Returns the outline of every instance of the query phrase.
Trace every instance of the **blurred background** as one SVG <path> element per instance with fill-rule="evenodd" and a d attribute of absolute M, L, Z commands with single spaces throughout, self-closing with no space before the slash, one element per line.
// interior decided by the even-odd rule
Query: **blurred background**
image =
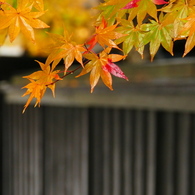
<path fill-rule="evenodd" d="M 195 53 L 193 49 L 185 58 L 181 57 L 184 50 L 184 42 L 180 41 L 175 42 L 174 50 L 175 56 L 171 58 L 168 53 L 161 48 L 151 64 L 146 50 L 145 59 L 141 60 L 139 55 L 134 50 L 126 60 L 118 64 L 128 77 L 129 82 L 117 78 L 113 78 L 114 91 L 109 91 L 101 81 L 95 89 L 94 93 L 90 95 L 89 75 L 75 79 L 73 75 L 58 83 L 54 99 L 49 91 L 44 97 L 40 108 L 34 108 L 32 104 L 22 115 L 23 106 L 27 99 L 20 96 L 25 92 L 21 88 L 28 82 L 20 77 L 29 74 L 39 68 L 34 59 L 44 62 L 47 51 L 40 49 L 48 43 L 46 35 L 40 31 L 37 35 L 38 42 L 35 48 L 21 36 L 11 45 L 8 41 L 0 49 L 0 175 L 0 194 L 5 195 L 195 195 L 195 77 Z M 61 25 L 62 19 L 68 29 L 78 33 L 75 37 L 75 41 L 85 39 L 90 35 L 92 30 L 89 17 L 96 11 L 90 7 L 95 6 L 97 2 L 92 0 L 58 1 L 46 0 L 47 15 L 44 20 L 51 26 L 50 32 L 62 33 L 63 29 Z M 52 18 L 58 18 L 56 23 L 52 23 Z"/>

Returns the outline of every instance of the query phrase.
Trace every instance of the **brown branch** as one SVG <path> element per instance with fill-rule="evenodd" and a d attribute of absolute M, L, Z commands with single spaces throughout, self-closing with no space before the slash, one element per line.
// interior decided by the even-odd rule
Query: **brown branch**
<path fill-rule="evenodd" d="M 82 67 L 82 65 L 79 65 L 78 67 L 73 70 L 70 71 L 64 75 L 60 77 L 62 79 L 69 75 L 74 73 L 76 71 Z M 44 86 L 49 87 L 47 86 L 52 85 L 58 82 L 59 81 L 61 80 L 57 80 L 53 81 L 53 82 L 46 85 Z M 82 64 L 86 65 L 89 61 L 90 60 L 87 60 Z"/>

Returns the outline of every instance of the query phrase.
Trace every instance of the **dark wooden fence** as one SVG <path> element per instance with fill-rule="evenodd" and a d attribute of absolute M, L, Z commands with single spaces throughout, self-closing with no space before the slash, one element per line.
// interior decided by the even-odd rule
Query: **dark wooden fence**
<path fill-rule="evenodd" d="M 55 100 L 59 105 L 47 105 L 47 97 L 41 108 L 29 107 L 25 114 L 21 114 L 23 105 L 16 101 L 14 90 L 9 90 L 1 96 L 0 124 L 1 128 L 1 195 L 8 195 L 195 195 L 195 101 L 194 86 L 187 85 L 157 86 L 143 86 L 131 87 L 128 92 L 123 89 L 115 89 L 120 92 L 111 96 L 101 90 L 86 99 L 88 95 L 84 90 L 68 91 L 63 94 L 58 93 L 59 98 Z"/>

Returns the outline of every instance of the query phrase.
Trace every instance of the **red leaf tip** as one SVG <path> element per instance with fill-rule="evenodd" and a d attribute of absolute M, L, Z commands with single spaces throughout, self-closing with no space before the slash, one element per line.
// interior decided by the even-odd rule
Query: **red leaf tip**
<path fill-rule="evenodd" d="M 126 79 L 128 82 L 128 79 L 121 69 L 115 64 L 110 60 L 112 59 L 108 59 L 108 60 L 107 64 L 102 67 L 103 70 L 106 71 L 107 71 L 113 75 L 120 78 Z"/>

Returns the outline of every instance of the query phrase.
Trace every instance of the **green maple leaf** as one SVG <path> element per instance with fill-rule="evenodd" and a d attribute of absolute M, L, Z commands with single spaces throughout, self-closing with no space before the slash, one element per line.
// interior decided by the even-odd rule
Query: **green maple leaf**
<path fill-rule="evenodd" d="M 195 4 L 195 2 L 194 1 L 178 0 L 172 0 L 169 5 L 166 6 L 161 9 L 160 10 L 166 13 L 165 17 L 162 23 L 162 25 L 167 26 L 165 25 L 173 24 L 173 29 L 174 29 L 173 33 L 173 37 L 176 39 L 179 39 L 184 38 L 180 33 L 185 23 L 185 22 L 183 19 L 188 17 L 189 15 L 190 14 L 195 12 L 194 8 Z"/>
<path fill-rule="evenodd" d="M 121 4 L 117 5 L 109 5 L 105 4 L 101 4 L 97 7 L 100 11 L 101 9 L 101 14 L 99 15 L 99 19 L 100 21 L 103 16 L 107 21 L 108 23 L 108 25 L 113 25 L 116 20 L 116 18 L 122 18 L 125 14 L 128 11 L 126 10 L 121 10 L 122 7 Z M 125 5 L 124 1 L 122 4 L 123 5 Z"/>
<path fill-rule="evenodd" d="M 147 14 L 156 20 L 157 20 L 157 9 L 155 4 L 150 0 L 142 0 L 138 2 L 138 7 L 134 7 L 134 8 L 128 10 L 129 14 L 129 20 L 133 20 L 137 15 L 137 19 L 138 25 L 141 25 L 144 19 L 146 18 Z"/>
<path fill-rule="evenodd" d="M 153 20 L 151 20 L 151 23 L 145 24 L 142 25 L 142 29 L 146 31 L 148 31 L 148 33 L 144 38 L 144 44 L 149 43 L 150 45 L 150 51 L 151 59 L 152 61 L 157 52 L 161 44 L 172 56 L 173 54 L 173 47 L 172 30 L 172 25 L 163 26 L 160 22 L 157 22 Z"/>
<path fill-rule="evenodd" d="M 125 55 L 126 55 L 131 51 L 133 47 L 139 52 L 142 57 L 143 57 L 143 52 L 144 48 L 143 39 L 145 35 L 145 32 L 141 30 L 138 26 L 135 27 L 133 23 L 133 22 L 126 20 L 122 19 L 120 23 L 121 25 L 117 30 L 121 33 L 127 35 L 123 37 L 122 37 L 117 40 L 116 41 L 117 44 L 122 43 L 122 48 Z"/>

